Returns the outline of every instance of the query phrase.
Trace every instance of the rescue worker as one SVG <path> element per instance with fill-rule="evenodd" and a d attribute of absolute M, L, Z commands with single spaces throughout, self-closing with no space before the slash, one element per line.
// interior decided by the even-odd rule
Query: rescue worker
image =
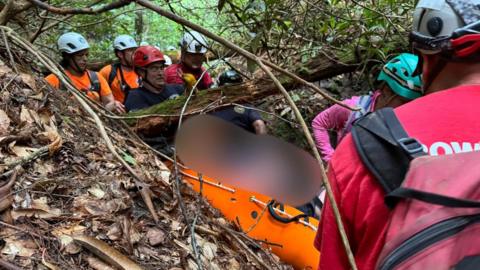
<path fill-rule="evenodd" d="M 119 113 L 124 113 L 125 111 L 123 104 L 114 100 L 111 90 L 106 80 L 99 73 L 87 69 L 87 62 L 89 50 L 89 45 L 86 39 L 80 34 L 73 32 L 69 32 L 60 36 L 57 42 L 58 48 L 62 55 L 62 59 L 60 64 L 65 70 L 66 75 L 69 77 L 75 87 L 80 91 L 84 93 L 91 99 L 104 105 L 106 109 Z M 50 74 L 45 79 L 51 86 L 57 89 L 61 89 L 65 88 L 56 75 Z"/>
<path fill-rule="evenodd" d="M 476 0 L 437 0 L 433 1 L 420 1 L 415 9 L 413 23 L 413 30 L 409 36 L 413 48 L 421 57 L 419 69 L 423 70 L 422 80 L 425 96 L 408 103 L 395 109 L 395 113 L 408 135 L 419 140 L 430 155 L 452 154 L 474 150 L 471 146 L 478 142 L 478 136 L 480 129 L 478 122 L 480 94 L 480 7 Z M 331 160 L 328 174 L 342 218 L 358 269 L 375 269 L 379 255 L 385 244 L 386 234 L 389 222 L 390 210 L 384 202 L 384 193 L 382 187 L 362 163 L 350 134 L 340 144 Z M 317 234 L 315 245 L 321 252 L 320 269 L 350 269 L 329 200 L 327 200 Z M 441 269 L 456 269 L 456 267 L 443 265 Z"/>
<path fill-rule="evenodd" d="M 384 65 L 377 79 L 382 83 L 379 90 L 370 95 L 362 96 L 355 96 L 343 102 L 350 107 L 361 107 L 363 111 L 357 112 L 353 112 L 348 109 L 336 104 L 318 114 L 314 119 L 312 123 L 312 127 L 317 147 L 324 161 L 328 162 L 331 158 L 334 152 L 334 148 L 331 144 L 329 133 L 329 129 L 336 132 L 337 145 L 351 130 L 352 124 L 355 120 L 366 113 L 385 107 L 396 107 L 401 105 L 422 95 L 421 86 L 421 79 L 419 75 L 413 75 L 418 62 L 418 56 L 408 53 L 403 53 L 394 58 Z"/>
<path fill-rule="evenodd" d="M 213 112 L 209 113 L 211 115 L 216 116 L 226 121 L 236 125 L 250 132 L 258 135 L 267 134 L 267 127 L 260 114 L 257 110 L 251 106 L 233 105 Z M 229 85 L 242 82 L 242 77 L 236 71 L 232 70 L 228 70 L 221 74 L 219 78 L 219 86 Z"/>
<path fill-rule="evenodd" d="M 210 88 L 213 84 L 213 81 L 209 73 L 202 66 L 205 61 L 205 55 L 207 51 L 207 43 L 204 37 L 200 33 L 194 31 L 186 32 L 180 41 L 181 50 L 180 63 L 171 65 L 165 69 L 166 84 L 184 84 L 184 74 L 192 74 L 197 82 L 203 73 L 203 77 L 197 85 L 197 89 L 202 90 Z"/>
<path fill-rule="evenodd" d="M 104 67 L 100 70 L 100 74 L 106 79 L 112 91 L 112 93 L 115 99 L 123 104 L 125 102 L 125 98 L 131 90 L 139 87 L 139 81 L 140 79 L 134 71 L 132 57 L 134 52 L 138 46 L 135 40 L 130 35 L 120 35 L 115 38 L 113 44 L 115 56 L 118 58 L 118 62 Z"/>
<path fill-rule="evenodd" d="M 174 85 L 165 83 L 164 73 L 165 61 L 162 53 L 153 46 L 141 46 L 133 53 L 133 63 L 135 68 L 135 72 L 140 76 L 142 82 L 139 88 L 129 93 L 125 102 L 125 106 L 128 111 L 136 110 L 148 107 L 179 96 L 184 90 L 183 85 Z"/>
<path fill-rule="evenodd" d="M 179 51 L 173 46 L 168 46 L 166 49 L 165 54 L 169 56 L 171 58 L 172 64 L 176 64 L 180 62 L 180 51 Z"/>

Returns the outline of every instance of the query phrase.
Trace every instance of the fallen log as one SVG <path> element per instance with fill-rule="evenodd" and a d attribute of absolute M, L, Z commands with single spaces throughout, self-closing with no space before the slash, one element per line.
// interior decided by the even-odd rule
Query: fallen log
<path fill-rule="evenodd" d="M 271 80 L 265 78 L 261 78 L 239 84 L 231 85 L 210 89 L 205 91 L 201 91 L 192 98 L 185 112 L 185 116 L 213 110 L 222 104 L 241 103 L 250 103 L 278 92 L 277 88 Z M 145 136 L 156 136 L 164 132 L 166 127 L 177 122 L 179 118 L 181 110 L 186 100 L 186 96 L 181 96 L 180 98 L 167 101 L 145 109 L 129 113 L 127 123 L 133 127 L 139 133 Z M 358 66 L 355 56 L 352 54 L 345 54 L 338 57 L 333 56 L 329 56 L 325 54 L 314 58 L 306 64 L 297 68 L 297 74 L 308 81 L 315 81 L 354 71 Z M 294 89 L 299 83 L 282 74 L 278 77 L 283 86 L 288 90 Z"/>

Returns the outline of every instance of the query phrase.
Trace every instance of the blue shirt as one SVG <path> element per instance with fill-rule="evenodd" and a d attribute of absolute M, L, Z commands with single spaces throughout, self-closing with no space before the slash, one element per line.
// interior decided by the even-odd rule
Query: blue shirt
<path fill-rule="evenodd" d="M 238 126 L 250 132 L 255 133 L 255 129 L 253 123 L 257 120 L 263 120 L 259 113 L 255 110 L 248 108 L 237 106 L 235 105 L 209 113 L 211 115 L 218 117 L 222 119 Z"/>
<path fill-rule="evenodd" d="M 163 92 L 158 93 L 154 93 L 142 87 L 128 92 L 128 95 L 125 102 L 125 106 L 128 111 L 132 111 L 141 109 L 149 107 L 160 103 L 168 99 L 172 99 L 180 95 L 185 91 L 183 85 L 173 84 L 168 84 L 164 86 Z"/>

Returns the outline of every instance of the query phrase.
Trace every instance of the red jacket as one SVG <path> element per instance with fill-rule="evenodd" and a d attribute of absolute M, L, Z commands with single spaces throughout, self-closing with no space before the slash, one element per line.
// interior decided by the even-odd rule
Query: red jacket
<path fill-rule="evenodd" d="M 180 69 L 185 73 L 190 73 L 194 75 L 197 80 L 205 70 L 202 66 L 202 70 L 195 71 L 191 70 L 179 63 L 180 64 L 173 64 L 167 67 L 164 71 L 165 76 L 166 84 L 184 84 L 183 80 L 182 79 L 179 75 L 178 73 L 178 69 Z M 213 81 L 209 73 L 207 72 L 206 71 L 200 83 L 199 82 L 197 86 L 198 89 L 201 90 L 207 89 L 211 87 L 213 83 Z"/>
<path fill-rule="evenodd" d="M 389 217 L 389 211 L 383 201 L 384 194 L 380 186 L 369 172 L 363 165 L 355 149 L 351 136 L 345 138 L 337 149 L 330 163 L 328 175 L 337 200 L 350 243 L 359 269 L 374 269 L 380 252 L 384 245 Z M 413 101 L 394 110 L 409 135 L 419 140 L 430 155 L 450 154 L 480 150 L 480 122 L 477 117 L 480 113 L 480 86 L 462 86 L 431 94 Z M 336 224 L 332 210 L 328 201 L 322 213 L 321 221 L 315 242 L 316 248 L 320 250 L 321 254 L 319 269 L 331 270 L 350 269 Z"/>

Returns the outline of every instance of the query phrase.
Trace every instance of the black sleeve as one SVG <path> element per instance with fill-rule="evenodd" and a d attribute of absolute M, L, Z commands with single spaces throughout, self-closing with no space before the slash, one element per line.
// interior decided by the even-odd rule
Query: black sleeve
<path fill-rule="evenodd" d="M 258 120 L 263 120 L 260 114 L 257 110 L 253 109 L 247 108 L 247 115 L 250 122 L 251 123 L 252 123 Z M 249 106 L 250 107 L 254 108 L 255 107 Z"/>
<path fill-rule="evenodd" d="M 140 93 L 139 90 L 134 90 L 136 91 L 130 91 L 125 102 L 125 107 L 127 111 L 131 111 L 138 110 L 144 108 L 149 107 L 149 106 L 148 102 L 147 104 L 143 97 Z"/>

